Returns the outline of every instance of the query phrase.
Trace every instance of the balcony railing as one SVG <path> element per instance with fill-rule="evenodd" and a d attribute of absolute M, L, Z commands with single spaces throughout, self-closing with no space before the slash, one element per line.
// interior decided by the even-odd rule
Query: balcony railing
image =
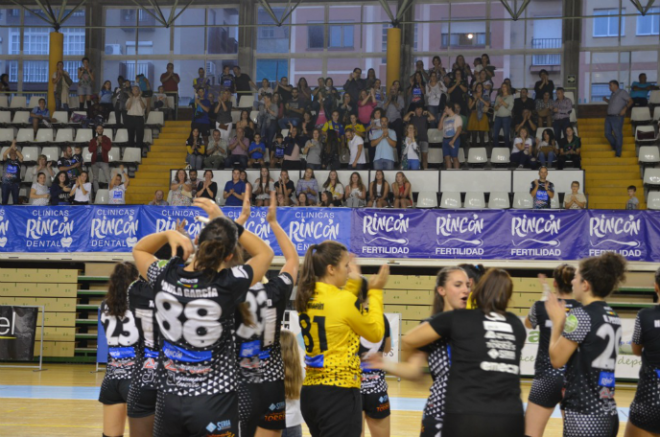
<path fill-rule="evenodd" d="M 532 41 L 532 49 L 558 49 L 562 47 L 562 38 L 534 38 Z M 561 59 L 561 55 L 557 54 L 540 54 L 532 56 L 532 65 L 545 66 L 560 65 Z"/>

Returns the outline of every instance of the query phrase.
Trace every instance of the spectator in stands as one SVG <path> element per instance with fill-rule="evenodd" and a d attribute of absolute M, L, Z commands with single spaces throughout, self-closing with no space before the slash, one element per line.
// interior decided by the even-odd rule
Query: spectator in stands
<path fill-rule="evenodd" d="M 490 95 L 492 91 L 493 87 L 493 82 L 488 76 L 485 70 L 481 70 L 476 76 L 476 77 L 471 86 L 473 92 L 478 84 L 482 84 L 483 88 L 483 95 L 484 99 L 490 102 Z"/>
<path fill-rule="evenodd" d="M 333 78 L 329 77 L 327 77 L 325 81 L 325 86 L 329 93 L 329 97 L 331 98 L 331 102 L 330 103 L 334 106 L 330 109 L 334 109 L 341 99 L 341 96 L 339 92 L 335 86 L 334 88 L 334 82 Z"/>
<path fill-rule="evenodd" d="M 312 133 L 312 137 L 306 142 L 304 148 L 302 152 L 306 157 L 306 166 L 315 170 L 320 170 L 322 162 L 321 160 L 322 150 L 323 146 L 321 142 L 321 133 L 319 129 L 314 129 Z"/>
<path fill-rule="evenodd" d="M 514 134 L 519 135 L 520 130 L 523 128 L 527 129 L 528 133 L 532 134 L 536 132 L 537 126 L 534 121 L 534 119 L 532 111 L 528 109 L 524 109 L 520 121 L 516 125 L 514 122 Z"/>
<path fill-rule="evenodd" d="M 221 95 L 216 105 L 214 110 L 217 115 L 216 122 L 216 127 L 220 132 L 222 139 L 229 140 L 229 136 L 232 130 L 232 125 L 233 121 L 231 113 L 232 109 L 231 94 L 228 90 L 224 90 Z M 201 122 L 204 123 L 203 111 L 205 110 L 204 105 L 210 108 L 210 101 L 208 106 L 206 104 L 207 101 L 201 100 L 202 109 L 195 112 L 196 117 L 198 112 L 202 114 Z"/>
<path fill-rule="evenodd" d="M 174 72 L 174 67 L 173 63 L 168 63 L 166 67 L 166 72 L 160 75 L 160 81 L 166 94 L 171 95 L 176 99 L 174 103 L 175 107 L 178 105 L 178 85 L 180 81 L 180 78 L 178 74 Z"/>
<path fill-rule="evenodd" d="M 169 206 L 169 203 L 165 200 L 164 199 L 164 192 L 161 190 L 156 190 L 154 196 L 154 198 L 147 204 L 150 206 Z"/>
<path fill-rule="evenodd" d="M 199 183 L 198 176 L 198 171 L 194 169 L 190 169 L 188 173 L 189 173 L 189 180 L 191 187 L 191 196 L 193 199 L 196 197 Z"/>
<path fill-rule="evenodd" d="M 247 138 L 251 141 L 255 138 L 254 137 L 256 127 L 254 123 L 250 118 L 250 113 L 246 110 L 242 110 L 240 114 L 240 118 L 235 127 L 236 129 L 241 128 L 243 129 Z"/>
<path fill-rule="evenodd" d="M 421 71 L 416 71 L 410 79 L 410 85 L 407 91 L 407 97 L 410 103 L 408 110 L 411 111 L 417 106 L 424 106 L 425 104 L 426 82 L 425 84 L 424 76 Z"/>
<path fill-rule="evenodd" d="M 329 96 L 329 92 L 325 84 L 325 80 L 322 76 L 317 79 L 317 86 L 312 92 L 312 98 L 313 100 L 310 106 L 312 110 L 317 111 L 318 116 L 317 120 L 317 124 L 321 124 L 320 118 L 327 120 L 332 112 L 326 115 L 325 101 Z"/>
<path fill-rule="evenodd" d="M 549 93 L 551 101 L 555 88 L 553 81 L 549 79 L 548 70 L 542 69 L 539 73 L 540 80 L 536 82 L 534 89 L 535 93 L 535 100 L 543 100 L 545 92 Z"/>
<path fill-rule="evenodd" d="M 366 206 L 366 188 L 362 180 L 361 175 L 357 172 L 353 172 L 350 178 L 350 182 L 349 186 L 345 190 L 345 196 L 346 206 L 352 208 L 357 208 Z"/>
<path fill-rule="evenodd" d="M 648 106 L 648 96 L 650 91 L 655 90 L 660 90 L 658 86 L 647 82 L 647 76 L 644 72 L 639 75 L 639 80 L 632 83 L 630 96 L 634 102 L 634 106 Z"/>
<path fill-rule="evenodd" d="M 263 98 L 262 103 L 259 107 L 258 123 L 259 131 L 267 146 L 272 147 L 273 141 L 277 128 L 277 120 L 279 109 L 277 104 L 273 100 L 273 96 L 266 94 Z"/>
<path fill-rule="evenodd" d="M 206 170 L 204 173 L 204 180 L 198 182 L 197 187 L 196 193 L 195 197 L 200 198 L 207 198 L 215 202 L 217 197 L 218 191 L 217 183 L 213 181 L 213 170 Z"/>
<path fill-rule="evenodd" d="M 514 125 L 520 124 L 523 118 L 523 112 L 526 108 L 531 114 L 536 108 L 535 101 L 528 97 L 528 89 L 523 87 L 520 91 L 520 98 L 515 98 L 512 113 L 512 121 Z"/>
<path fill-rule="evenodd" d="M 428 74 L 429 78 L 435 72 L 439 81 L 442 82 L 442 80 L 447 74 L 446 70 L 445 69 L 442 65 L 442 61 L 440 57 L 436 55 L 436 56 L 433 57 L 432 62 L 433 66 L 429 69 Z"/>
<path fill-rule="evenodd" d="M 377 105 L 373 89 L 369 90 L 371 91 L 363 90 L 360 91 L 359 100 L 357 106 L 358 119 L 361 123 L 365 125 L 369 123 L 370 117 Z"/>
<path fill-rule="evenodd" d="M 68 72 L 63 69 L 64 65 L 62 61 L 57 62 L 56 70 L 53 74 L 51 81 L 55 85 L 54 96 L 56 104 L 56 110 L 69 110 L 69 90 L 73 82 Z"/>
<path fill-rule="evenodd" d="M 332 195 L 331 193 L 327 191 L 323 191 L 320 196 L 320 200 L 318 204 L 319 207 L 330 207 L 330 208 L 334 207 L 334 205 L 332 199 Z"/>
<path fill-rule="evenodd" d="M 405 176 L 403 172 L 397 172 L 396 175 L 395 181 L 392 185 L 392 190 L 394 198 L 393 208 L 408 208 L 412 206 L 412 189 L 411 184 Z"/>
<path fill-rule="evenodd" d="M 615 157 L 620 157 L 623 146 L 623 126 L 624 118 L 629 108 L 633 106 L 633 101 L 625 90 L 620 88 L 618 80 L 613 80 L 609 82 L 609 88 L 612 93 L 610 97 L 605 97 L 602 99 L 608 103 L 607 115 L 605 123 L 605 135 L 615 153 Z"/>
<path fill-rule="evenodd" d="M 273 88 L 271 87 L 268 78 L 263 78 L 261 84 L 261 85 L 257 91 L 257 100 L 255 100 L 253 107 L 256 111 L 260 109 L 264 103 L 264 99 L 267 95 L 272 96 L 274 92 Z"/>
<path fill-rule="evenodd" d="M 220 132 L 218 129 L 214 129 L 208 143 L 206 148 L 207 156 L 204 160 L 204 167 L 218 170 L 224 168 L 225 161 L 227 157 L 227 142 L 221 138 Z"/>
<path fill-rule="evenodd" d="M 111 179 L 110 176 L 109 160 L 108 153 L 112 147 L 112 141 L 104 133 L 104 128 L 101 124 L 96 127 L 96 137 L 91 140 L 88 145 L 88 151 L 91 155 L 91 166 L 89 166 L 90 178 L 93 184 L 96 193 L 99 189 L 99 177 L 102 172 L 108 185 Z"/>
<path fill-rule="evenodd" d="M 4 169 L 2 179 L 2 205 L 7 205 L 10 194 L 11 195 L 13 204 L 18 205 L 19 203 L 19 189 L 21 181 L 21 176 L 20 171 L 23 160 L 23 156 L 17 147 L 15 139 L 9 148 L 8 147 L 2 155 L 2 161 L 4 161 Z"/>
<path fill-rule="evenodd" d="M 340 120 L 340 116 L 339 111 L 336 110 L 332 112 L 331 119 L 324 124 L 321 129 L 323 133 L 326 133 L 330 130 L 335 131 L 338 138 L 343 138 L 344 134 L 344 127 Z"/>
<path fill-rule="evenodd" d="M 635 210 L 639 209 L 639 201 L 636 197 L 636 186 L 632 185 L 630 185 L 627 189 L 628 194 L 629 198 L 626 204 L 626 210 Z"/>
<path fill-rule="evenodd" d="M 150 82 L 148 78 L 143 74 L 136 75 L 136 83 L 140 90 L 142 98 L 144 98 L 146 103 L 145 116 L 147 118 L 152 106 L 153 89 Z"/>
<path fill-rule="evenodd" d="M 287 207 L 289 203 L 290 205 L 291 197 L 295 190 L 294 184 L 289 178 L 289 174 L 287 170 L 281 170 L 280 175 L 278 181 L 275 182 L 274 187 L 278 195 L 282 195 L 286 201 Z"/>
<path fill-rule="evenodd" d="M 30 122 L 32 125 L 35 134 L 37 133 L 40 123 L 47 127 L 51 127 L 51 123 L 58 121 L 50 116 L 50 112 L 46 106 L 46 101 L 44 98 L 40 98 L 39 101 L 38 106 L 32 109 L 30 116 Z"/>
<path fill-rule="evenodd" d="M 472 95 L 469 99 L 469 104 L 470 116 L 467 127 L 467 131 L 471 136 L 471 145 L 474 147 L 477 143 L 477 138 L 482 146 L 486 146 L 486 136 L 490 133 L 490 128 L 488 120 L 488 112 L 490 105 L 490 101 L 486 98 L 484 96 L 482 83 L 477 83 Z"/>
<path fill-rule="evenodd" d="M 377 131 L 381 130 L 381 119 L 383 115 L 383 112 L 381 108 L 375 108 L 370 118 L 370 122 L 367 124 L 365 128 L 368 133 L 370 133 L 373 131 Z"/>
<path fill-rule="evenodd" d="M 62 156 L 57 162 L 57 166 L 59 171 L 63 171 L 67 173 L 67 176 L 70 183 L 73 184 L 82 167 L 82 162 L 78 162 L 77 160 L 74 160 L 71 146 L 66 146 L 65 150 Z"/>
<path fill-rule="evenodd" d="M 79 98 L 79 110 L 84 110 L 84 102 L 87 101 L 87 107 L 91 108 L 91 99 L 93 94 L 92 87 L 94 80 L 94 71 L 90 64 L 89 57 L 82 57 L 82 66 L 78 68 L 78 83 L 77 94 Z"/>
<path fill-rule="evenodd" d="M 371 68 L 369 68 L 367 72 L 367 76 L 365 80 L 365 90 L 369 90 L 374 87 L 374 85 L 377 79 L 375 69 Z"/>
<path fill-rule="evenodd" d="M 438 125 L 438 129 L 443 131 L 444 135 L 443 140 L 443 153 L 446 169 L 454 168 L 458 169 L 460 165 L 458 158 L 458 154 L 461 143 L 460 135 L 463 128 L 461 116 L 454 112 L 452 105 L 447 105 L 440 121 Z"/>
<path fill-rule="evenodd" d="M 7 73 L 3 73 L 0 77 L 0 92 L 4 92 L 5 93 L 11 91 L 10 85 L 9 82 L 9 76 Z"/>
<path fill-rule="evenodd" d="M 45 177 L 45 183 L 46 187 L 50 187 L 55 174 L 52 168 L 52 162 L 48 161 L 46 155 L 39 155 L 37 162 L 37 166 L 33 173 L 33 183 L 37 183 L 39 173 L 44 173 Z"/>
<path fill-rule="evenodd" d="M 482 61 L 481 57 L 478 57 L 474 59 L 473 64 L 473 78 L 474 80 L 478 79 L 478 77 L 483 69 Z"/>
<path fill-rule="evenodd" d="M 326 135 L 321 156 L 322 169 L 328 169 L 335 170 L 340 167 L 340 149 L 343 150 L 342 140 L 339 136 L 339 132 L 335 130 L 329 130 Z"/>
<path fill-rule="evenodd" d="M 144 135 L 145 113 L 147 106 L 145 100 L 142 96 L 140 88 L 137 86 L 132 86 L 132 94 L 126 103 L 126 122 L 128 133 L 128 147 L 139 147 L 141 150 L 144 146 Z"/>
<path fill-rule="evenodd" d="M 356 131 L 352 128 L 348 128 L 345 133 L 348 141 L 349 157 L 349 164 L 351 168 L 361 170 L 366 168 L 366 151 L 364 147 L 364 141 L 362 137 L 356 133 Z"/>
<path fill-rule="evenodd" d="M 192 202 L 192 186 L 188 179 L 186 171 L 182 169 L 178 169 L 175 177 L 170 186 L 170 206 L 190 206 Z"/>
<path fill-rule="evenodd" d="M 455 76 L 457 71 L 460 71 L 461 76 L 464 81 L 466 81 L 472 76 L 472 72 L 469 65 L 465 60 L 464 55 L 458 55 L 456 58 L 456 62 L 452 65 L 452 70 Z"/>
<path fill-rule="evenodd" d="M 219 83 L 221 91 L 228 91 L 233 94 L 235 91 L 235 80 L 234 76 L 231 71 L 231 65 L 224 65 L 223 68 L 222 73 L 220 77 Z"/>
<path fill-rule="evenodd" d="M 417 142 L 418 131 L 414 124 L 411 123 L 406 126 L 406 135 L 404 139 L 404 147 L 400 162 L 401 162 L 401 168 L 405 170 L 420 170 L 420 148 L 418 140 Z"/>
<path fill-rule="evenodd" d="M 377 170 L 374 179 L 370 184 L 368 206 L 375 208 L 384 208 L 388 206 L 389 202 L 390 187 L 388 183 L 384 178 L 384 174 L 382 170 Z"/>
<path fill-rule="evenodd" d="M 535 100 L 536 104 L 536 110 L 538 117 L 538 127 L 552 127 L 552 121 L 553 115 L 554 103 L 549 92 L 545 92 L 542 98 Z"/>
<path fill-rule="evenodd" d="M 304 193 L 299 193 L 297 197 L 296 206 L 302 207 L 313 206 L 314 206 L 314 203 L 308 198 L 307 194 L 303 192 Z"/>
<path fill-rule="evenodd" d="M 570 124 L 570 114 L 573 109 L 573 102 L 564 96 L 564 88 L 558 87 L 556 90 L 557 98 L 554 102 L 553 107 L 553 127 L 556 139 L 559 140 L 562 136 L 566 137 L 566 129 Z"/>
<path fill-rule="evenodd" d="M 310 138 L 315 127 L 313 120 L 313 116 L 309 110 L 305 110 L 303 114 L 303 119 L 301 120 L 299 132 L 301 136 L 305 141 Z M 343 126 L 339 125 L 343 132 Z M 337 118 L 338 121 L 338 115 Z"/>
<path fill-rule="evenodd" d="M 71 203 L 69 199 L 71 190 L 70 182 L 66 171 L 60 171 L 57 175 L 54 182 L 50 188 L 50 205 L 68 205 Z"/>
<path fill-rule="evenodd" d="M 416 145 L 417 152 L 413 152 L 408 147 L 408 157 L 409 163 L 412 155 L 417 154 L 419 160 L 421 157 L 421 168 L 426 170 L 428 166 L 428 152 L 429 148 L 428 137 L 428 132 L 429 124 L 437 120 L 435 116 L 431 111 L 426 111 L 419 105 L 415 110 L 408 113 L 403 119 L 404 123 L 409 123 L 404 141 L 408 145 L 410 136 L 410 125 L 414 126 L 416 132 L 413 141 Z M 419 163 L 411 163 L 410 169 L 415 170 L 420 169 Z M 417 164 L 417 168 L 412 167 Z M 406 155 L 405 150 L 403 155 Z"/>
<path fill-rule="evenodd" d="M 430 113 L 436 118 L 442 113 L 444 112 L 444 108 L 447 100 L 447 90 L 444 84 L 440 81 L 437 72 L 431 72 L 429 81 L 426 85 L 427 106 Z"/>
<path fill-rule="evenodd" d="M 481 59 L 482 59 L 482 63 L 483 71 L 486 71 L 488 77 L 491 79 L 493 78 L 496 70 L 496 67 L 490 64 L 490 59 L 488 54 L 482 54 Z"/>
<path fill-rule="evenodd" d="M 292 91 L 290 100 L 285 105 L 285 116 L 278 121 L 280 129 L 286 129 L 292 126 L 298 126 L 305 110 L 304 103 L 300 97 L 299 92 L 297 88 L 293 88 Z"/>
<path fill-rule="evenodd" d="M 277 81 L 277 85 L 275 89 L 275 93 L 280 95 L 283 104 L 287 103 L 290 99 L 292 94 L 293 86 L 288 83 L 288 78 L 284 75 L 278 83 Z"/>
<path fill-rule="evenodd" d="M 572 161 L 577 168 L 581 168 L 581 139 L 574 135 L 574 130 L 570 125 L 566 130 L 566 137 L 559 141 L 559 146 L 558 169 L 562 171 L 567 161 Z"/>
<path fill-rule="evenodd" d="M 511 148 L 510 130 L 512 121 L 512 112 L 514 100 L 513 96 L 509 93 L 509 87 L 504 83 L 501 88 L 502 94 L 501 96 L 496 97 L 495 106 L 494 105 L 495 116 L 492 134 L 494 146 L 499 146 L 499 136 L 500 130 L 503 130 L 505 148 Z"/>
<path fill-rule="evenodd" d="M 224 197 L 226 206 L 241 206 L 243 202 L 244 196 L 246 192 L 246 187 L 245 182 L 240 180 L 240 170 L 235 167 L 232 171 L 232 179 L 225 184 L 223 197 Z"/>
<path fill-rule="evenodd" d="M 384 103 L 386 97 L 386 93 L 384 92 L 382 88 L 382 84 L 380 79 L 376 79 L 372 88 L 368 89 L 370 93 L 373 89 L 373 94 L 378 107 L 382 107 Z"/>
<path fill-rule="evenodd" d="M 249 158 L 248 159 L 248 166 L 250 167 L 261 168 L 265 163 L 264 159 L 267 149 L 265 144 L 263 143 L 260 135 L 256 134 L 254 137 L 254 141 L 251 142 L 248 151 Z"/>
<path fill-rule="evenodd" d="M 394 81 L 387 96 L 385 103 L 383 105 L 383 110 L 385 111 L 385 115 L 389 121 L 389 125 L 388 127 L 394 131 L 398 139 L 403 139 L 403 121 L 401 113 L 405 106 L 404 98 L 401 95 L 398 85 L 398 81 Z M 402 141 L 397 141 L 397 157 L 400 153 Z"/>
<path fill-rule="evenodd" d="M 49 189 L 46 185 L 46 180 L 47 178 L 45 173 L 41 172 L 36 175 L 36 182 L 32 183 L 30 194 L 31 206 L 44 206 L 48 205 L 50 196 Z"/>
<path fill-rule="evenodd" d="M 578 181 L 573 181 L 571 184 L 571 193 L 566 193 L 564 199 L 564 205 L 565 209 L 584 209 L 587 203 L 586 198 L 584 194 L 579 192 L 580 184 Z"/>
<path fill-rule="evenodd" d="M 551 206 L 551 199 L 555 196 L 554 184 L 547 180 L 548 172 L 547 167 L 543 166 L 539 170 L 539 179 L 534 180 L 531 184 L 530 193 L 534 201 L 534 209 L 549 209 Z"/>
<path fill-rule="evenodd" d="M 130 183 L 130 179 L 123 165 L 120 165 L 118 173 L 113 177 L 109 187 L 109 195 L 108 204 L 119 205 L 126 204 L 126 191 Z"/>
<path fill-rule="evenodd" d="M 241 72 L 241 68 L 238 66 L 233 67 L 235 85 L 237 96 L 237 106 L 241 107 L 246 106 L 253 106 L 249 103 L 253 95 L 251 93 L 253 89 L 257 89 L 256 84 L 251 80 L 250 76 Z"/>
<path fill-rule="evenodd" d="M 271 194 L 272 191 L 275 191 L 273 178 L 271 178 L 269 168 L 263 165 L 260 170 L 260 176 L 254 183 L 255 190 L 254 190 L 256 206 L 270 206 Z"/>
<path fill-rule="evenodd" d="M 390 130 L 387 117 L 381 117 L 381 126 L 380 130 L 372 130 L 370 135 L 371 145 L 375 150 L 373 161 L 373 168 L 376 170 L 390 170 L 394 169 L 395 157 L 395 152 L 397 144 L 397 135 L 391 128 Z"/>
<path fill-rule="evenodd" d="M 190 165 L 191 169 L 198 170 L 202 169 L 204 166 L 204 161 L 206 154 L 206 148 L 203 137 L 202 137 L 198 128 L 193 128 L 186 142 L 186 147 L 187 151 L 186 162 Z"/>
<path fill-rule="evenodd" d="M 210 78 L 206 77 L 204 68 L 200 67 L 198 70 L 198 77 L 193 80 L 193 87 L 195 91 L 196 96 L 199 95 L 199 91 L 203 89 L 203 97 L 206 98 L 208 91 L 210 87 Z"/>
<path fill-rule="evenodd" d="M 98 95 L 98 99 L 101 110 L 104 120 L 108 120 L 110 112 L 113 110 L 114 106 L 112 101 L 113 97 L 112 83 L 107 79 L 103 84 L 101 89 Z"/>
<path fill-rule="evenodd" d="M 533 148 L 533 141 L 529 134 L 528 129 L 524 127 L 519 130 L 519 135 L 515 138 L 513 147 L 511 152 L 510 159 L 512 163 L 518 164 L 518 168 L 524 168 L 522 167 L 530 168 Z"/>
<path fill-rule="evenodd" d="M 463 75 L 463 70 L 456 70 L 454 73 L 454 77 L 448 89 L 449 99 L 452 104 L 460 104 L 461 108 L 465 108 L 465 114 L 462 113 L 460 114 L 467 115 L 468 102 L 468 85 L 467 81 Z"/>
<path fill-rule="evenodd" d="M 545 129 L 542 134 L 542 139 L 536 138 L 536 146 L 538 154 L 537 157 L 542 166 L 548 166 L 552 164 L 555 160 L 559 152 L 558 146 L 554 136 L 554 131 L 551 129 Z"/>
<path fill-rule="evenodd" d="M 281 133 L 277 133 L 275 139 L 275 141 L 271 147 L 270 155 L 270 160 L 271 168 L 282 167 L 284 159 L 285 146 L 283 137 Z"/>
<path fill-rule="evenodd" d="M 306 78 L 302 77 L 298 81 L 297 87 L 299 94 L 300 99 L 303 106 L 306 107 L 310 105 L 312 100 L 312 91 L 308 84 Z"/>
<path fill-rule="evenodd" d="M 154 106 L 155 110 L 163 113 L 164 120 L 168 120 L 170 112 L 171 112 L 175 109 L 170 105 L 170 102 L 163 86 L 162 85 L 158 87 L 157 93 L 154 93 L 153 97 L 154 101 Z"/>
<path fill-rule="evenodd" d="M 352 129 L 355 134 L 365 140 L 366 135 L 366 131 L 364 125 L 358 121 L 356 114 L 351 114 L 349 124 L 344 125 L 344 134 L 346 135 L 348 129 Z"/>
<path fill-rule="evenodd" d="M 352 73 L 349 74 L 349 77 L 343 87 L 345 93 L 349 94 L 352 102 L 358 102 L 359 98 L 359 92 L 367 88 L 365 80 L 361 78 L 362 72 L 361 68 L 355 68 Z"/>
<path fill-rule="evenodd" d="M 342 98 L 342 102 L 339 106 L 337 110 L 340 116 L 340 121 L 345 125 L 350 119 L 350 115 L 355 114 L 357 117 L 357 108 L 354 102 L 358 101 L 353 101 L 351 95 L 345 92 Z"/>
<path fill-rule="evenodd" d="M 312 168 L 306 168 L 303 179 L 299 179 L 296 188 L 296 193 L 298 197 L 302 193 L 306 195 L 307 199 L 313 204 L 316 203 L 319 190 L 319 186 Z"/>
<path fill-rule="evenodd" d="M 240 128 L 236 130 L 236 136 L 229 142 L 228 149 L 228 156 L 225 162 L 225 168 L 231 168 L 235 165 L 237 165 L 241 168 L 245 168 L 248 163 L 248 153 L 250 142 L 245 136 L 245 131 Z"/>
<path fill-rule="evenodd" d="M 344 198 L 344 187 L 338 179 L 338 175 L 336 170 L 331 170 L 326 181 L 323 185 L 323 191 L 329 191 L 332 195 L 332 201 L 335 206 L 341 206 Z"/>
<path fill-rule="evenodd" d="M 240 172 L 240 179 L 246 186 L 246 193 L 252 193 L 253 191 L 251 183 L 249 182 L 247 173 L 245 169 L 241 169 Z M 250 197 L 251 199 L 251 194 Z"/>
<path fill-rule="evenodd" d="M 83 170 L 76 180 L 74 184 L 70 194 L 73 198 L 73 205 L 88 205 L 90 201 L 90 196 L 92 189 L 92 184 L 88 180 L 88 173 Z"/>
<path fill-rule="evenodd" d="M 283 144 L 284 146 L 282 168 L 289 170 L 299 170 L 301 162 L 300 157 L 300 153 L 304 146 L 304 141 L 298 134 L 298 129 L 295 125 L 290 128 L 289 135 L 285 138 Z"/>
<path fill-rule="evenodd" d="M 118 87 L 116 87 L 113 93 L 113 99 L 115 102 L 114 107 L 116 119 L 117 126 L 123 126 L 122 122 L 125 123 L 126 121 L 125 117 L 126 115 L 126 103 L 131 93 L 131 88 L 130 81 L 125 80 L 122 76 L 118 76 Z"/>

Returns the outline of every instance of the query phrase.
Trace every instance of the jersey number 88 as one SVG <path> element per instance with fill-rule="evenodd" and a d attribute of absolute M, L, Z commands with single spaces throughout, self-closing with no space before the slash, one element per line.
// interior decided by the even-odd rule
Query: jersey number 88
<path fill-rule="evenodd" d="M 185 305 L 178 301 L 175 296 L 165 292 L 161 292 L 156 295 L 155 302 L 157 310 L 156 317 L 161 331 L 166 339 L 173 342 L 177 342 L 183 337 L 186 342 L 195 347 L 208 347 L 218 341 L 222 334 L 223 330 L 219 320 L 222 314 L 222 309 L 220 305 L 212 300 L 204 299 L 194 300 Z M 182 323 L 178 318 L 183 313 L 187 321 Z"/>

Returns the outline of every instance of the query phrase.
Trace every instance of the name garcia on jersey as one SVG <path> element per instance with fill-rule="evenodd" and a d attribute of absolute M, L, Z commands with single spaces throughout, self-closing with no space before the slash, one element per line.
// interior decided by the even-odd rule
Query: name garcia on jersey
<path fill-rule="evenodd" d="M 161 282 L 161 288 L 162 290 L 174 295 L 192 299 L 199 298 L 207 298 L 218 297 L 218 290 L 214 287 L 210 287 L 198 289 L 188 287 L 195 287 L 197 284 L 192 284 L 188 285 L 181 282 L 178 283 L 184 287 L 179 287 L 173 284 L 168 283 L 164 278 Z M 190 281 L 190 280 L 185 282 L 197 282 L 196 280 Z"/>

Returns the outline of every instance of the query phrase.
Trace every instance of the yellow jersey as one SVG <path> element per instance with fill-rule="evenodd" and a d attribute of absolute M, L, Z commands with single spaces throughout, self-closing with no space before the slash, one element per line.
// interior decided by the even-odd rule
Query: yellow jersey
<path fill-rule="evenodd" d="M 314 294 L 308 303 L 306 312 L 299 313 L 299 321 L 306 350 L 306 374 L 303 385 L 325 385 L 348 388 L 361 388 L 361 368 L 358 353 L 361 336 L 372 342 L 380 341 L 384 337 L 383 296 L 382 290 L 368 290 L 369 311 L 365 310 L 360 303 L 357 296 L 362 284 L 361 280 L 349 280 L 345 289 L 340 289 L 331 285 L 317 282 Z"/>

